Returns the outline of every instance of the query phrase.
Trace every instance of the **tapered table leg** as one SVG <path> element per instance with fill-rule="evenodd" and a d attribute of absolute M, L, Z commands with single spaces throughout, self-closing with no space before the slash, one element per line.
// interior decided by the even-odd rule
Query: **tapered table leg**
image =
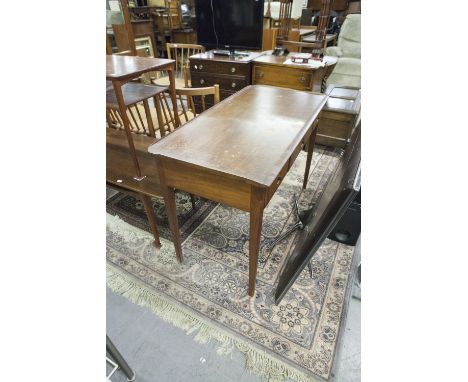
<path fill-rule="evenodd" d="M 313 153 L 313 149 L 315 144 L 316 137 L 318 129 L 318 125 L 317 123 L 309 138 L 308 144 L 308 148 L 304 178 L 303 185 L 303 189 L 306 189 L 307 184 L 310 170 L 311 161 Z"/>
<path fill-rule="evenodd" d="M 134 145 L 132 134 L 130 129 L 130 125 L 126 111 L 126 107 L 123 95 L 122 88 L 123 84 L 119 81 L 113 81 L 113 85 L 115 93 L 117 99 L 122 120 L 124 128 L 126 134 L 131 156 L 134 164 L 136 174 L 135 179 L 139 181 L 143 179 L 139 164 L 137 157 L 136 151 Z"/>
<path fill-rule="evenodd" d="M 183 262 L 182 245 L 178 221 L 177 216 L 175 196 L 175 192 L 174 188 L 167 186 L 165 177 L 163 164 L 160 156 L 156 156 L 156 162 L 160 179 L 160 184 L 164 199 L 166 212 L 168 219 L 177 258 L 179 262 Z"/>
<path fill-rule="evenodd" d="M 260 243 L 265 197 L 265 192 L 262 188 L 252 187 L 250 213 L 250 230 L 249 253 L 249 283 L 248 292 L 249 296 L 254 297 L 258 262 L 258 256 L 260 247 Z"/>
<path fill-rule="evenodd" d="M 148 195 L 140 194 L 140 197 L 144 205 L 145 210 L 147 215 L 149 224 L 155 240 L 154 243 L 156 247 L 160 247 L 161 246 L 159 234 L 156 223 L 156 220 L 152 204 L 151 199 Z"/>
<path fill-rule="evenodd" d="M 163 191 L 164 195 L 165 206 L 168 217 L 170 227 L 173 241 L 177 258 L 179 262 L 183 261 L 180 232 L 178 222 L 176 210 L 175 194 L 175 190 L 171 187 L 166 186 Z"/>

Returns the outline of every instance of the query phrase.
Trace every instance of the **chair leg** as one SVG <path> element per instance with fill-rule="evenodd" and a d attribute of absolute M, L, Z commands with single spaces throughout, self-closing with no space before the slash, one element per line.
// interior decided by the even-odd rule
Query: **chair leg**
<path fill-rule="evenodd" d="M 192 194 L 190 194 L 191 203 L 192 205 L 192 209 L 195 210 L 196 204 L 196 200 L 194 195 Z"/>

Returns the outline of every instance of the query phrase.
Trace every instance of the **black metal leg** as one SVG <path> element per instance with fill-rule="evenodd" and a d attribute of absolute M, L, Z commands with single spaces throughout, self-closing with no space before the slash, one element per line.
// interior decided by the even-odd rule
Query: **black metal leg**
<path fill-rule="evenodd" d="M 280 236 L 271 243 L 268 247 L 270 251 L 282 240 L 297 229 L 301 230 L 304 228 L 306 220 L 306 216 L 309 216 L 308 215 L 307 211 L 304 215 L 301 215 L 299 211 L 298 200 L 294 194 L 294 204 L 296 215 L 298 219 L 295 224 L 286 231 Z"/>
<path fill-rule="evenodd" d="M 106 349 L 109 354 L 114 360 L 122 370 L 126 376 L 128 381 L 130 382 L 135 380 L 135 374 L 134 372 L 129 366 L 123 357 L 114 345 L 108 336 L 106 334 Z"/>

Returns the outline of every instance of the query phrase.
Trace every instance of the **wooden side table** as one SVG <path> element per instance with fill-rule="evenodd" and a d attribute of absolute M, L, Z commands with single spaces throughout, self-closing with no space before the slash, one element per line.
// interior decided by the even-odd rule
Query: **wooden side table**
<path fill-rule="evenodd" d="M 326 56 L 324 58 L 326 66 L 318 68 L 313 68 L 305 66 L 290 64 L 284 64 L 291 56 L 277 56 L 267 53 L 257 58 L 253 61 L 252 78 L 252 84 L 258 84 L 269 85 L 307 91 L 321 92 L 324 80 L 333 69 L 337 61 L 336 57 Z"/>
<path fill-rule="evenodd" d="M 350 137 L 355 126 L 360 113 L 361 103 L 361 91 L 359 88 L 347 87 L 339 85 L 329 85 L 325 92 L 329 97 L 322 113 L 317 134 L 316 143 L 329 146 L 344 148 Z"/>
<path fill-rule="evenodd" d="M 128 118 L 126 111 L 127 107 L 122 88 L 125 84 L 138 77 L 142 74 L 151 71 L 158 71 L 163 70 L 168 72 L 170 83 L 169 89 L 173 107 L 176 127 L 181 125 L 177 108 L 177 103 L 175 89 L 175 61 L 173 60 L 154 58 L 128 56 L 106 55 L 106 79 L 112 82 L 117 102 L 127 138 L 130 151 L 135 171 L 135 179 L 140 180 L 144 179 L 139 165 Z"/>

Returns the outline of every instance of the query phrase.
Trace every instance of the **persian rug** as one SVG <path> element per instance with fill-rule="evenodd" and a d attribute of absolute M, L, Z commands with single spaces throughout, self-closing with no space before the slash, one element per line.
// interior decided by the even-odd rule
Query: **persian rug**
<path fill-rule="evenodd" d="M 247 295 L 248 275 L 249 214 L 221 204 L 211 204 L 205 200 L 198 201 L 205 210 L 192 212 L 189 199 L 182 192 L 179 196 L 182 231 L 185 232 L 183 245 L 184 263 L 178 264 L 167 230 L 161 230 L 162 248 L 156 249 L 152 244 L 152 236 L 142 222 L 145 218 L 138 207 L 120 195 L 109 200 L 107 220 L 107 285 L 114 291 L 141 305 L 147 306 L 160 317 L 190 333 L 196 332 L 194 339 L 202 343 L 213 339 L 220 342 L 219 354 L 228 354 L 235 347 L 245 354 L 248 369 L 270 381 L 281 381 L 289 379 L 300 381 L 330 380 L 344 323 L 353 282 L 354 248 L 327 239 L 312 259 L 312 278 L 306 268 L 278 306 L 273 299 L 277 277 L 297 238 L 297 234 L 290 235 L 270 251 L 267 246 L 295 221 L 293 202 L 295 196 L 300 196 L 299 203 L 301 209 L 309 208 L 320 196 L 339 159 L 339 154 L 331 149 L 319 148 L 314 152 L 307 190 L 301 191 L 306 155 L 302 152 L 265 210 L 261 241 L 261 252 L 257 276 L 256 295 L 252 299 Z M 163 202 L 154 200 L 159 220 L 164 223 Z"/>
<path fill-rule="evenodd" d="M 176 202 L 177 214 L 181 235 L 181 239 L 185 240 L 193 231 L 212 211 L 218 203 L 201 198 L 196 198 L 196 207 L 193 211 L 189 194 L 178 191 L 176 194 Z M 121 192 L 117 192 L 116 194 L 107 199 L 107 212 L 112 215 L 117 215 L 123 220 L 132 225 L 147 231 L 151 232 L 143 203 L 139 199 Z M 160 236 L 167 239 L 171 239 L 169 224 L 164 205 L 163 198 L 153 198 L 152 203 Z"/>

